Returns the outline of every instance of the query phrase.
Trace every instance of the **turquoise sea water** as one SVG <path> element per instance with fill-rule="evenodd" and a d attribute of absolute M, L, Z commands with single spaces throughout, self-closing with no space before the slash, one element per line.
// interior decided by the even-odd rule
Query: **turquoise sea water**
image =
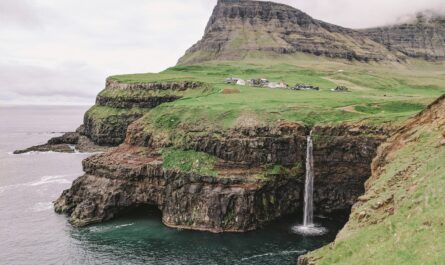
<path fill-rule="evenodd" d="M 298 256 L 332 241 L 345 221 L 345 216 L 339 214 L 315 220 L 329 229 L 329 234 L 317 237 L 303 237 L 292 232 L 291 228 L 302 220 L 301 215 L 290 216 L 271 224 L 260 230 L 241 234 L 217 234 L 173 229 L 166 227 L 162 224 L 159 210 L 152 208 L 138 208 L 113 221 L 84 228 L 74 228 L 69 225 L 65 216 L 54 213 L 51 202 L 57 198 L 63 190 L 69 187 L 74 179 L 82 174 L 81 162 L 88 154 L 35 153 L 23 155 L 12 155 L 11 151 L 42 143 L 64 131 L 72 131 L 81 123 L 86 107 L 0 107 L 0 264 L 170 264 L 174 265 L 179 264 L 294 264 Z"/>

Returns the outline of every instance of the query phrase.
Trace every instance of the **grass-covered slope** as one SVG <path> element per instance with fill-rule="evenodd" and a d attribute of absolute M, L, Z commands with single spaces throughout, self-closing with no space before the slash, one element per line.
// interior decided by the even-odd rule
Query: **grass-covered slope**
<path fill-rule="evenodd" d="M 281 120 L 304 123 L 309 125 L 322 123 L 352 121 L 364 121 L 370 123 L 398 122 L 417 113 L 445 91 L 445 69 L 442 64 L 432 64 L 417 62 L 406 64 L 368 64 L 329 60 L 312 56 L 299 55 L 275 59 L 255 57 L 239 62 L 219 62 L 187 66 L 177 66 L 158 74 L 140 74 L 113 76 L 112 80 L 124 83 L 170 82 L 189 81 L 203 82 L 207 85 L 205 89 L 182 95 L 181 99 L 174 102 L 165 103 L 151 110 L 145 117 L 146 124 L 155 124 L 173 129 L 180 124 L 196 124 L 225 129 L 245 123 L 272 124 Z M 266 78 L 272 81 L 283 81 L 292 86 L 298 83 L 310 84 L 321 87 L 321 91 L 293 91 L 289 89 L 280 89 L 258 88 L 224 84 L 224 78 L 237 77 L 245 79 L 258 78 Z M 347 86 L 351 92 L 345 93 L 334 93 L 329 90 L 340 85 Z M 114 95 L 105 91 L 101 94 Z"/>
<path fill-rule="evenodd" d="M 426 110 L 411 120 L 390 139 L 387 143 L 380 147 L 379 153 L 373 164 L 373 174 L 366 184 L 367 190 L 365 194 L 353 208 L 349 222 L 339 234 L 334 243 L 308 255 L 310 261 L 320 265 L 343 264 L 443 264 L 445 260 L 445 213 L 443 209 L 445 201 L 445 95 Z"/>

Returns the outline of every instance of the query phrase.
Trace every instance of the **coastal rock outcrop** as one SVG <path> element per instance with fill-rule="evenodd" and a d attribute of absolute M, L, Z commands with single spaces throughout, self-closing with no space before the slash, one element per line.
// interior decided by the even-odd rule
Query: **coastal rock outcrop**
<path fill-rule="evenodd" d="M 75 181 L 70 189 L 64 192 L 55 203 L 56 212 L 69 214 L 71 223 L 80 226 L 109 220 L 125 209 L 140 205 L 155 205 L 162 211 L 164 223 L 171 227 L 219 232 L 241 232 L 255 229 L 282 216 L 293 213 L 300 209 L 303 198 L 304 172 L 303 168 L 305 157 L 307 128 L 296 124 L 281 124 L 276 127 L 237 128 L 221 134 L 188 132 L 184 142 L 168 140 L 143 130 L 138 122 L 130 126 L 125 144 L 114 150 L 85 160 L 83 164 L 86 174 Z M 388 132 L 382 129 L 364 126 L 343 126 L 334 127 L 314 127 L 316 173 L 315 192 L 314 196 L 317 212 L 322 213 L 349 209 L 363 191 L 363 184 L 370 172 L 370 161 L 374 157 L 377 146 L 385 139 Z M 165 168 L 163 158 L 159 150 L 171 147 L 206 153 L 218 159 L 214 175 L 183 171 Z M 184 133 L 177 129 L 178 134 Z"/>
<path fill-rule="evenodd" d="M 275 164 L 290 167 L 301 167 L 305 164 L 306 146 L 306 135 L 310 132 L 307 127 L 292 123 L 281 123 L 273 127 L 238 128 L 227 131 L 210 131 L 204 134 L 201 128 L 187 127 L 177 130 L 174 135 L 169 136 L 164 133 L 161 138 L 147 130 L 141 130 L 141 125 L 136 122 L 130 126 L 126 143 L 135 145 L 156 148 L 160 148 L 171 145 L 176 145 L 182 148 L 205 152 L 224 160 L 228 163 L 252 167 L 270 164 Z M 390 135 L 392 129 L 378 126 L 354 125 L 345 124 L 332 126 L 317 126 L 313 128 L 314 141 L 315 181 L 315 191 L 314 198 L 319 211 L 326 212 L 348 209 L 364 191 L 363 184 L 370 175 L 371 170 L 370 166 L 376 150 L 381 143 Z"/>
<path fill-rule="evenodd" d="M 124 141 L 127 129 L 129 125 L 141 117 L 147 111 L 164 103 L 171 102 L 182 98 L 184 92 L 190 89 L 195 89 L 203 87 L 204 83 L 189 81 L 165 82 L 160 83 L 156 82 L 132 83 L 120 82 L 109 77 L 106 82 L 106 88 L 97 96 L 96 105 L 85 114 L 84 121 L 84 134 L 90 138 L 95 143 L 99 145 L 116 146 L 120 144 Z"/>
<path fill-rule="evenodd" d="M 88 137 L 83 134 L 83 125 L 74 132 L 69 132 L 57 137 L 51 138 L 46 144 L 34 146 L 23 150 L 18 150 L 14 151 L 14 154 L 22 154 L 32 152 L 51 152 L 68 153 L 83 152 L 87 153 L 102 152 L 108 149 L 108 147 L 101 146 L 97 145 L 91 141 Z"/>
<path fill-rule="evenodd" d="M 79 152 L 97 152 L 106 150 L 109 147 L 119 146 L 124 140 L 128 126 L 143 116 L 144 113 L 164 103 L 171 102 L 180 99 L 187 91 L 205 87 L 205 83 L 192 81 L 127 83 L 108 78 L 106 81 L 106 88 L 96 97 L 96 104 L 85 113 L 83 125 L 78 128 L 75 132 L 70 132 L 66 133 L 62 136 L 50 139 L 46 144 L 34 146 L 23 150 L 16 150 L 14 154 L 21 154 L 31 152 L 47 152 L 51 151 L 56 152 L 70 153 Z"/>
<path fill-rule="evenodd" d="M 255 229 L 268 222 L 281 216 L 294 212 L 298 208 L 301 194 L 298 183 L 298 178 L 292 177 L 279 176 L 269 181 L 257 179 L 250 175 L 226 177 L 207 176 L 194 173 L 187 173 L 174 170 L 167 170 L 162 167 L 162 161 L 156 153 L 149 154 L 142 152 L 140 148 L 129 147 L 125 145 L 107 154 L 98 155 L 87 159 L 83 163 L 86 174 L 75 181 L 71 189 L 64 191 L 62 195 L 55 203 L 56 212 L 70 214 L 70 223 L 79 226 L 105 221 L 110 219 L 123 210 L 140 205 L 156 205 L 162 212 L 162 220 L 167 226 L 188 229 L 203 230 L 215 232 L 241 232 Z"/>

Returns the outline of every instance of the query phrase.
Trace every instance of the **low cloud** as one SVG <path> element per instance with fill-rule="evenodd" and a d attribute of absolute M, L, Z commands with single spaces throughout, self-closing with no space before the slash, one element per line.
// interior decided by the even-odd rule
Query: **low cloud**
<path fill-rule="evenodd" d="M 84 65 L 64 65 L 54 68 L 50 68 L 30 65 L 10 64 L 0 64 L 0 80 L 2 80 L 2 93 L 0 97 L 0 101 L 5 103 L 11 100 L 18 102 L 28 100 L 32 98 L 43 103 L 51 103 L 51 98 L 74 98 L 80 103 L 92 103 L 91 99 L 93 99 L 97 93 L 99 89 L 86 90 L 85 87 L 99 87 L 104 86 L 92 77 L 98 74 L 98 73 Z"/>
<path fill-rule="evenodd" d="M 40 8 L 31 1 L 25 0 L 16 0 L 12 1 L 8 0 L 0 0 L 0 27 L 19 27 L 34 28 L 38 27 L 42 25 L 42 21 L 40 15 L 44 12 Z"/>
<path fill-rule="evenodd" d="M 445 2 L 442 0 L 356 0 L 277 0 L 277 1 L 294 7 L 302 10 L 315 18 L 346 27 L 355 28 L 363 28 L 379 26 L 397 23 L 405 16 L 414 14 L 420 11 L 429 10 L 433 10 L 445 15 Z"/>

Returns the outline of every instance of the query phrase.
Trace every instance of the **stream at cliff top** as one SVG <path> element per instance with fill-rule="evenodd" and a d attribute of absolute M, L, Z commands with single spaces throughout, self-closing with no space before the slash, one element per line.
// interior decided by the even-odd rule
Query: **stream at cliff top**
<path fill-rule="evenodd" d="M 315 217 L 315 221 L 328 229 L 329 233 L 322 236 L 305 237 L 292 232 L 292 227 L 302 220 L 302 215 L 290 216 L 269 225 L 261 230 L 240 234 L 219 234 L 171 229 L 162 224 L 159 210 L 151 208 L 140 208 L 110 222 L 79 229 L 70 226 L 65 216 L 54 213 L 51 202 L 57 198 L 63 190 L 69 187 L 74 179 L 82 174 L 81 162 L 88 154 L 33 153 L 24 155 L 11 155 L 11 151 L 42 143 L 62 132 L 75 130 L 81 123 L 86 107 L 0 107 L 0 264 L 170 264 L 284 264 L 295 264 L 297 256 L 333 241 L 337 232 L 346 221 L 347 217 L 344 213 L 322 218 Z"/>

